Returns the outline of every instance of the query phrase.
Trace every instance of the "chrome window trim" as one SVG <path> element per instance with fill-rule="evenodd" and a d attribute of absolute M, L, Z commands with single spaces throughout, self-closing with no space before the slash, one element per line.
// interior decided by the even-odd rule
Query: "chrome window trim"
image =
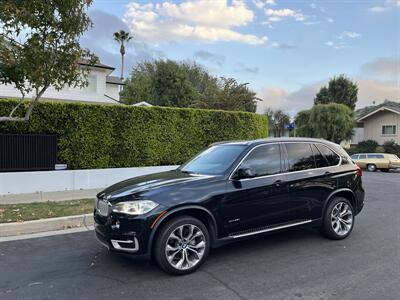
<path fill-rule="evenodd" d="M 240 179 L 240 181 L 244 181 L 257 179 L 270 177 L 279 176 L 290 174 L 294 174 L 302 172 L 308 172 L 311 170 L 321 170 L 340 166 L 342 164 L 342 160 L 343 160 L 342 156 L 339 154 L 333 149 L 327 145 L 321 142 L 317 142 L 297 141 L 291 141 L 287 142 L 280 142 L 266 143 L 258 145 L 252 148 L 239 162 L 234 169 L 230 174 L 228 180 L 233 181 L 232 177 L 242 163 L 253 150 L 261 146 L 263 146 L 277 144 L 281 145 L 291 143 L 298 143 L 315 144 L 319 144 L 325 146 L 333 152 L 339 157 L 339 162 L 337 165 L 325 167 L 306 169 L 308 170 L 304 170 L 289 172 L 284 172 L 276 174 L 269 175 L 265 175 L 252 178 L 248 178 Z M 282 157 L 281 155 L 281 159 L 282 161 Z"/>

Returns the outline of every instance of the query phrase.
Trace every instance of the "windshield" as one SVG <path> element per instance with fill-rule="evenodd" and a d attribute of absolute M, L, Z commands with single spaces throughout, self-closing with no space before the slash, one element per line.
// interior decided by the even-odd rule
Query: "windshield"
<path fill-rule="evenodd" d="M 215 175 L 220 175 L 224 174 L 246 147 L 245 145 L 216 145 L 208 148 L 189 161 L 181 167 L 179 169 L 184 172 L 193 173 Z"/>

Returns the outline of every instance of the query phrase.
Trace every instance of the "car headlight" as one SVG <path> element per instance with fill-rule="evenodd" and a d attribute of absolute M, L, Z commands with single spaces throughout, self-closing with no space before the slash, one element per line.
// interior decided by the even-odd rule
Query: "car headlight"
<path fill-rule="evenodd" d="M 131 201 L 123 202 L 115 204 L 112 208 L 113 212 L 122 213 L 130 215 L 140 215 L 145 214 L 149 212 L 158 206 L 158 204 L 152 201 L 148 200 L 138 200 L 136 201 Z"/>

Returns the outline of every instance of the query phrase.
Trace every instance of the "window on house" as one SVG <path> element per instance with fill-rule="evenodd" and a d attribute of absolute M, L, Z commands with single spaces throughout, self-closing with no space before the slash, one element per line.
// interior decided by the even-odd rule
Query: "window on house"
<path fill-rule="evenodd" d="M 382 134 L 385 135 L 392 135 L 396 134 L 396 125 L 383 125 L 382 128 Z"/>
<path fill-rule="evenodd" d="M 89 75 L 87 78 L 88 84 L 85 88 L 86 91 L 92 93 L 96 93 L 97 91 L 97 76 L 95 75 Z"/>

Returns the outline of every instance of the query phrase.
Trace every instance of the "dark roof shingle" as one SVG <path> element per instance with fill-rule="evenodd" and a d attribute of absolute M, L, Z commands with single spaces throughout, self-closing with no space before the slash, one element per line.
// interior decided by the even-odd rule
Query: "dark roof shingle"
<path fill-rule="evenodd" d="M 396 111 L 400 113 L 400 103 L 398 102 L 386 100 L 383 103 L 376 105 L 364 107 L 364 108 L 356 110 L 356 116 L 357 120 L 358 120 L 368 115 L 369 114 L 382 108 L 387 108 Z"/>

